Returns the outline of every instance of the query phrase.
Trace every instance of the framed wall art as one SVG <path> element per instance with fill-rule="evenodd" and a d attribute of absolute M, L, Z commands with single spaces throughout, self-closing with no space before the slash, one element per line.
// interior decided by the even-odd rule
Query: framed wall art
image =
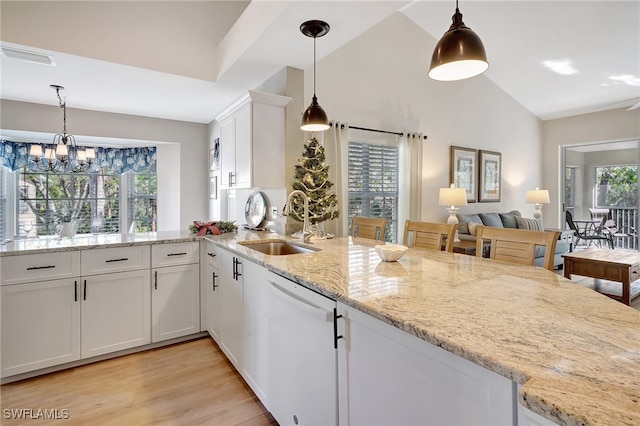
<path fill-rule="evenodd" d="M 465 188 L 468 203 L 472 203 L 476 201 L 476 190 L 477 186 L 476 181 L 478 175 L 477 168 L 477 150 L 474 149 L 450 146 L 450 183 L 454 183 L 455 187 Z"/>
<path fill-rule="evenodd" d="M 209 150 L 209 171 L 216 171 L 220 169 L 220 139 L 216 138 L 214 141 L 213 148 Z"/>
<path fill-rule="evenodd" d="M 497 152 L 479 150 L 479 187 L 478 202 L 499 202 L 501 198 L 501 194 L 500 190 L 501 184 L 501 154 Z"/>

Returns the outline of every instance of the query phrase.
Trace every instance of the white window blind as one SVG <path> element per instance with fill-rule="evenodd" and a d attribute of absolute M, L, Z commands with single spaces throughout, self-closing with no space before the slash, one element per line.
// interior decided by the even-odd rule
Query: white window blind
<path fill-rule="evenodd" d="M 395 242 L 397 233 L 399 156 L 399 150 L 397 145 L 393 145 L 359 142 L 349 142 L 348 159 L 348 196 L 349 202 L 348 211 L 349 219 L 356 215 L 361 216 L 387 218 L 389 222 L 385 235 L 385 241 Z"/>

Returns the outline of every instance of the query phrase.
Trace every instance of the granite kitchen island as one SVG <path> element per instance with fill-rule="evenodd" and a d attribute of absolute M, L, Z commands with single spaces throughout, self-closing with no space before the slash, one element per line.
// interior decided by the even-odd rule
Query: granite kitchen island
<path fill-rule="evenodd" d="M 374 242 L 347 237 L 328 240 L 313 240 L 309 246 L 317 250 L 309 253 L 281 256 L 266 255 L 251 249 L 247 243 L 276 239 L 292 240 L 273 233 L 242 231 L 208 238 L 210 242 L 240 258 L 264 268 L 418 339 L 457 356 L 519 385 L 519 403 L 533 412 L 558 424 L 571 425 L 640 425 L 640 312 L 572 282 L 557 274 L 538 267 L 525 267 L 459 254 L 413 249 L 397 262 L 381 262 L 373 247 Z M 192 234 L 176 232 L 163 234 L 77 237 L 60 241 L 52 238 L 18 241 L 0 247 L 0 257 L 5 265 L 14 264 L 13 256 L 46 254 L 108 248 L 117 250 L 128 247 L 186 244 L 202 239 Z M 149 275 L 149 264 L 143 273 Z"/>
<path fill-rule="evenodd" d="M 520 385 L 519 403 L 535 413 L 558 424 L 577 425 L 640 425 L 640 312 L 573 283 L 559 275 L 539 267 L 525 267 L 458 254 L 412 249 L 398 262 L 381 262 L 370 241 L 345 238 L 312 241 L 311 246 L 320 250 L 312 253 L 288 256 L 265 255 L 238 243 L 267 238 L 282 238 L 274 234 L 243 232 L 235 235 L 212 238 L 215 244 L 306 287 L 507 378 Z"/>

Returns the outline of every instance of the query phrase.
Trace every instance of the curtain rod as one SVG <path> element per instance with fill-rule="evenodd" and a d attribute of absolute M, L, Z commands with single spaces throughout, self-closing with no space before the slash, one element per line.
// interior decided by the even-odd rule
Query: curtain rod
<path fill-rule="evenodd" d="M 381 133 L 392 134 L 400 136 L 404 136 L 404 133 L 400 132 L 396 132 L 383 130 L 367 128 L 349 125 L 348 127 L 352 129 L 354 129 L 373 132 Z M 344 129 L 345 125 L 341 123 L 341 129 Z M 428 136 L 424 135 L 423 134 L 423 139 L 426 140 Z M 332 127 L 335 123 L 329 123 Z"/>

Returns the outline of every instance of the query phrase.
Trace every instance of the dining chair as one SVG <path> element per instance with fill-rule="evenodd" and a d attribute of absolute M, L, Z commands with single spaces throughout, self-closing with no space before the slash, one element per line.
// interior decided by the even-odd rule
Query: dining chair
<path fill-rule="evenodd" d="M 607 244 L 612 250 L 614 247 L 613 238 L 609 233 L 603 232 L 602 228 L 605 222 L 604 220 L 598 225 L 594 227 L 585 227 L 584 229 L 580 229 L 576 224 L 570 211 L 566 211 L 565 214 L 566 221 L 569 227 L 575 234 L 576 239 L 574 243 L 574 247 L 577 247 L 580 240 L 584 240 L 590 246 L 593 241 L 600 247 L 603 242 Z"/>
<path fill-rule="evenodd" d="M 424 248 L 452 252 L 455 233 L 457 229 L 457 224 L 438 223 L 414 221 L 407 220 L 405 223 L 404 232 L 403 244 L 409 247 Z"/>
<path fill-rule="evenodd" d="M 385 232 L 388 220 L 385 218 L 375 218 L 359 216 L 354 216 L 352 219 L 350 234 L 353 237 L 370 239 L 384 241 L 385 239 Z"/>
<path fill-rule="evenodd" d="M 542 267 L 553 271 L 555 250 L 558 239 L 561 233 L 557 231 L 537 231 L 518 229 L 478 226 L 477 230 L 476 251 L 476 256 L 482 257 L 483 240 L 490 240 L 490 251 L 489 258 L 514 263 L 533 266 L 535 257 L 536 246 L 544 247 L 545 251 Z"/>

